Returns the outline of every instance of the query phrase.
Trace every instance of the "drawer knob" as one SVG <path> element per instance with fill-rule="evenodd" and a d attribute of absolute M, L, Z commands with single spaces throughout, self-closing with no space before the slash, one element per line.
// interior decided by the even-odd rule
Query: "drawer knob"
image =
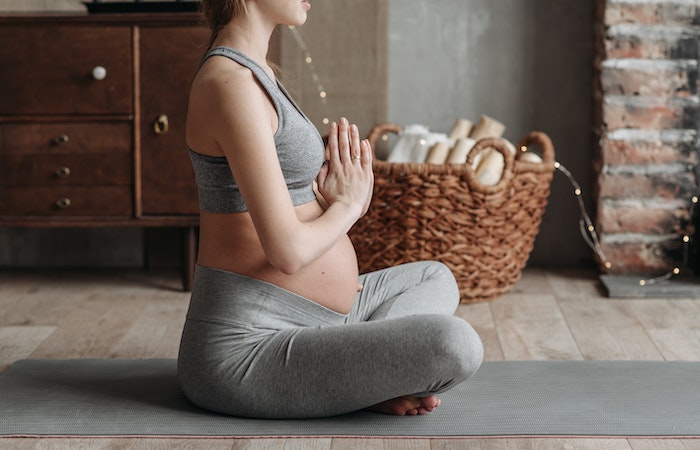
<path fill-rule="evenodd" d="M 71 205 L 71 200 L 68 198 L 64 198 L 57 199 L 56 206 L 61 209 L 66 209 L 70 207 Z"/>
<path fill-rule="evenodd" d="M 105 67 L 101 66 L 95 66 L 92 71 L 92 75 L 95 80 L 101 80 L 105 79 L 107 75 L 107 71 Z"/>
<path fill-rule="evenodd" d="M 67 143 L 69 141 L 69 137 L 66 135 L 58 135 L 60 136 L 56 136 L 53 140 L 54 144 L 58 145 L 62 145 Z"/>
<path fill-rule="evenodd" d="M 154 132 L 159 135 L 166 134 L 169 130 L 169 120 L 167 115 L 161 113 L 156 119 L 153 124 Z"/>
<path fill-rule="evenodd" d="M 55 172 L 55 174 L 59 177 L 64 178 L 70 175 L 71 173 L 71 171 L 69 167 L 61 166 Z"/>

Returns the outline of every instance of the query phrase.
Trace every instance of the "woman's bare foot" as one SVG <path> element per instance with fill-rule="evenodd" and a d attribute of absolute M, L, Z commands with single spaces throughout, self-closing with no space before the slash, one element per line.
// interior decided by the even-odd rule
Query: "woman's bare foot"
<path fill-rule="evenodd" d="M 370 411 L 394 415 L 423 415 L 432 411 L 440 405 L 441 401 L 435 396 L 424 397 L 406 396 L 391 399 L 375 405 L 366 409 Z"/>

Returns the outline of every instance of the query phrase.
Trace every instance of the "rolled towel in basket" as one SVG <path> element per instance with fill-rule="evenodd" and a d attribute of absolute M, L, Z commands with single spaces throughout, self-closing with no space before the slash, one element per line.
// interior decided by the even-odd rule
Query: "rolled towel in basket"
<path fill-rule="evenodd" d="M 391 150 L 387 158 L 387 162 L 402 163 L 416 162 L 421 163 L 425 161 L 429 150 L 432 146 L 438 142 L 446 141 L 448 139 L 446 135 L 441 133 L 432 133 L 426 126 L 420 125 L 412 125 L 405 127 L 400 134 L 398 140 Z"/>
<path fill-rule="evenodd" d="M 442 164 L 446 162 L 450 149 L 449 145 L 446 141 L 442 141 L 434 144 L 429 150 L 426 158 L 425 163 L 432 164 Z"/>
<path fill-rule="evenodd" d="M 505 125 L 497 120 L 486 115 L 482 115 L 479 121 L 471 132 L 469 137 L 475 141 L 487 138 L 501 138 L 506 129 Z M 474 169 L 477 170 L 483 159 L 487 158 L 491 154 L 495 153 L 501 156 L 497 151 L 491 149 L 476 155 L 473 165 Z"/>
<path fill-rule="evenodd" d="M 447 137 L 451 140 L 457 141 L 458 139 L 467 138 L 472 131 L 474 126 L 472 122 L 466 119 L 459 118 L 461 119 L 457 119 L 450 132 Z"/>
<path fill-rule="evenodd" d="M 492 148 L 482 152 L 486 154 L 484 155 L 475 171 L 478 180 L 483 184 L 487 186 L 491 186 L 495 185 L 501 180 L 505 167 L 505 161 L 502 153 Z M 511 154 L 515 155 L 516 151 L 515 146 L 511 143 L 504 139 L 506 147 Z"/>
<path fill-rule="evenodd" d="M 505 131 L 505 125 L 497 120 L 485 115 L 482 115 L 479 121 L 472 131 L 469 137 L 477 141 L 486 138 L 492 138 L 501 137 Z"/>
<path fill-rule="evenodd" d="M 462 164 L 466 163 L 468 153 L 472 148 L 475 145 L 476 141 L 470 138 L 462 138 L 457 140 L 456 144 L 454 146 L 451 150 L 447 158 L 446 163 L 449 164 Z"/>

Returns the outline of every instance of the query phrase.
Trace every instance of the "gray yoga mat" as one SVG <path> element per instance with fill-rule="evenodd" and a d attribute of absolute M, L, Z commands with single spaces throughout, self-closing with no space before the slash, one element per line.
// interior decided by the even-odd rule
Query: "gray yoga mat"
<path fill-rule="evenodd" d="M 486 362 L 473 378 L 441 396 L 443 403 L 434 413 L 423 416 L 395 417 L 366 412 L 315 420 L 253 420 L 213 414 L 191 405 L 178 388 L 175 360 L 24 360 L 16 362 L 0 378 L 0 435 L 7 436 L 314 436 L 396 436 L 429 437 L 484 436 L 700 436 L 700 362 L 608 362 L 572 361 Z"/>

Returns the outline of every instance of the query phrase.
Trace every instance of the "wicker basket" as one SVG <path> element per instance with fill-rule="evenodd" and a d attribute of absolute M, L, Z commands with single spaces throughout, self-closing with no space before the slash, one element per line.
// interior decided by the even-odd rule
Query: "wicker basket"
<path fill-rule="evenodd" d="M 478 142 L 470 153 L 466 164 L 391 163 L 375 160 L 373 167 L 375 174 L 374 196 L 369 211 L 351 230 L 350 236 L 357 250 L 362 273 L 402 263 L 423 260 L 439 260 L 452 269 L 460 287 L 462 304 L 490 300 L 508 292 L 519 279 L 532 249 L 549 193 L 554 169 L 554 149 L 548 136 L 540 132 L 532 132 L 518 144 L 541 147 L 542 163 L 520 161 L 508 151 L 503 139 L 486 139 Z M 492 147 L 504 154 L 505 168 L 500 182 L 493 186 L 485 186 L 478 181 L 472 168 L 474 156 Z M 386 123 L 375 126 L 368 137 L 373 149 L 379 137 L 387 133 L 400 133 L 402 129 L 398 125 Z"/>

